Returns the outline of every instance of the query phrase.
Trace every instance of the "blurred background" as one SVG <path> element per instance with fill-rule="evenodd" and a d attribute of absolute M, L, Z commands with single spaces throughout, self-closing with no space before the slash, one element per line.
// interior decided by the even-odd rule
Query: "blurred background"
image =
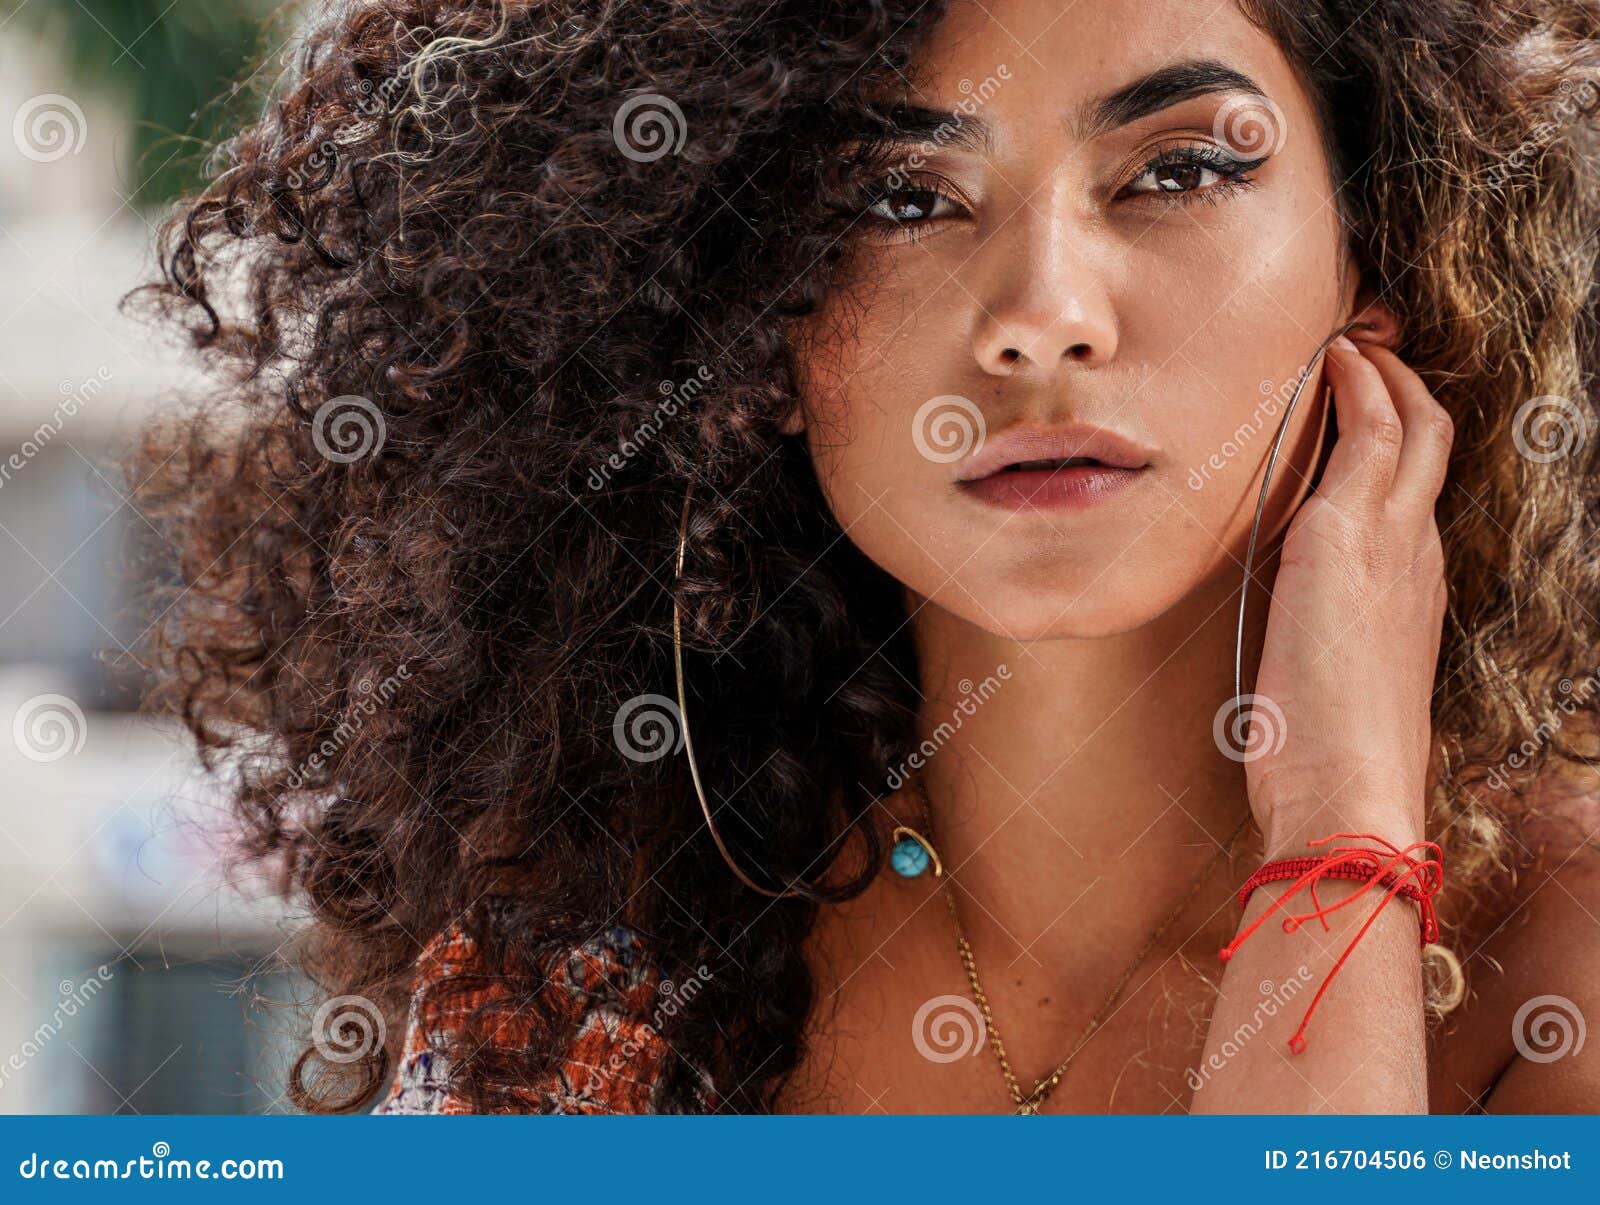
<path fill-rule="evenodd" d="M 226 835 L 219 803 L 176 734 L 135 716 L 134 678 L 116 661 L 141 635 L 130 601 L 139 585 L 126 547 L 141 519 L 127 506 L 115 458 L 141 419 L 194 380 L 180 348 L 118 313 L 120 297 L 155 271 L 150 237 L 167 204 L 197 180 L 215 139 L 259 101 L 264 75 L 276 72 L 295 13 L 263 0 L 0 0 L 0 1113 L 214 1113 L 287 1111 L 281 1092 L 304 985 L 277 967 L 293 918 L 227 884 L 220 864 Z"/>

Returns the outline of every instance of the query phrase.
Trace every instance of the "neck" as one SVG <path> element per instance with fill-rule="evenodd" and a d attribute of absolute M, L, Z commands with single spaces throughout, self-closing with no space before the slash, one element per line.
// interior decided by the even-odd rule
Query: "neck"
<path fill-rule="evenodd" d="M 1025 945 L 1095 880 L 1134 880 L 1152 908 L 1174 898 L 1249 815 L 1243 765 L 1223 755 L 1212 733 L 1217 711 L 1234 696 L 1233 674 L 1239 582 L 1235 578 L 1207 589 L 1139 629 L 1108 637 L 1019 641 L 997 636 L 927 602 L 916 608 L 914 622 L 924 696 L 919 715 L 922 758 L 920 773 L 932 810 L 936 846 L 963 893 L 977 897 L 993 924 Z M 1259 585 L 1252 591 L 1246 632 L 1245 689 L 1264 633 L 1268 587 Z M 1135 854 L 1142 871 L 1128 875 Z"/>

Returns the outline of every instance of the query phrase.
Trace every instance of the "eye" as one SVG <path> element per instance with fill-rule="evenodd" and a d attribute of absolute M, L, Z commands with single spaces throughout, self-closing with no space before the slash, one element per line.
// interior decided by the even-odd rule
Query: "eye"
<path fill-rule="evenodd" d="M 1237 159 L 1212 146 L 1192 146 L 1167 152 L 1145 164 L 1143 171 L 1125 186 L 1128 194 L 1175 201 L 1199 199 L 1202 194 L 1225 193 L 1252 183 L 1245 175 L 1266 161 L 1265 157 L 1247 161 Z M 1215 200 L 1215 196 L 1205 196 L 1206 200 Z"/>
<path fill-rule="evenodd" d="M 915 225 L 955 216 L 960 212 L 960 207 L 948 194 L 936 188 L 912 185 L 888 190 L 864 210 L 867 216 L 880 222 L 897 226 Z"/>

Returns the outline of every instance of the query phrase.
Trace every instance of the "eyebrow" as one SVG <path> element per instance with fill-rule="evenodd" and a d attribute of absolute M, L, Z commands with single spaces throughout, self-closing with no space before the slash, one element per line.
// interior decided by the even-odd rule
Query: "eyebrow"
<path fill-rule="evenodd" d="M 877 121 L 887 128 L 876 135 L 889 142 L 902 143 L 949 143 L 976 152 L 993 153 L 992 135 L 988 125 L 976 116 L 911 104 L 896 104 L 877 111 Z"/>
<path fill-rule="evenodd" d="M 1253 78 L 1214 59 L 1194 59 L 1164 66 L 1120 88 L 1078 106 L 1070 121 L 1081 142 L 1088 141 L 1109 131 L 1199 95 L 1222 92 L 1240 92 L 1266 99 L 1266 93 Z M 979 116 L 912 105 L 895 105 L 881 110 L 881 119 L 890 128 L 889 139 L 897 142 L 946 141 L 973 151 L 993 151 L 991 130 Z"/>
<path fill-rule="evenodd" d="M 1252 78 L 1216 60 L 1204 59 L 1184 61 L 1161 68 L 1082 107 L 1076 116 L 1075 127 L 1085 142 L 1107 131 L 1199 95 L 1221 92 L 1242 92 L 1266 99 L 1266 93 Z"/>

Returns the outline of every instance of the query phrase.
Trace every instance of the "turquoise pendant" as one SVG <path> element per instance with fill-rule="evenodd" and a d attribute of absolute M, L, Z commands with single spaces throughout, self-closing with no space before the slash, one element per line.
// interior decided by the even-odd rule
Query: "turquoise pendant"
<path fill-rule="evenodd" d="M 925 847 L 913 838 L 907 837 L 897 842 L 891 854 L 891 865 L 895 872 L 903 877 L 916 877 L 924 873 L 930 864 L 931 860 Z"/>
<path fill-rule="evenodd" d="M 897 840 L 891 852 L 890 862 L 892 869 L 899 875 L 906 878 L 914 878 L 922 875 L 932 866 L 936 878 L 942 874 L 942 867 L 936 854 L 928 840 L 914 830 L 906 826 L 897 826 L 893 833 Z"/>

